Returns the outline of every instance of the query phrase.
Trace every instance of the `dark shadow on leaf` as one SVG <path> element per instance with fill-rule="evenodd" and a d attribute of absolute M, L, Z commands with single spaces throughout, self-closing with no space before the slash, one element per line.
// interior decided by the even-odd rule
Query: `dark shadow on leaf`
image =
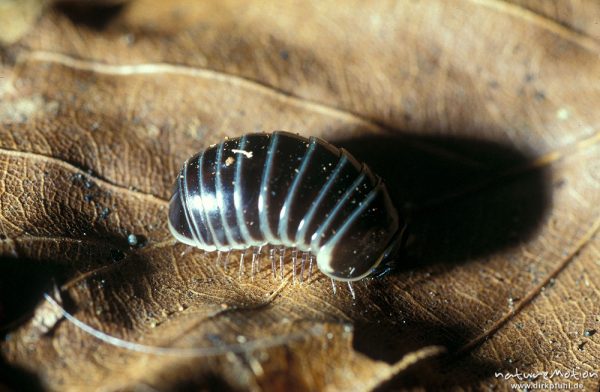
<path fill-rule="evenodd" d="M 64 262 L 60 263 L 55 260 L 35 260 L 20 258 L 0 257 L 0 340 L 11 340 L 11 332 L 30 321 L 37 306 L 44 301 L 44 292 L 54 296 L 57 288 L 79 275 L 74 268 Z M 45 390 L 36 375 L 16 365 L 7 363 L 4 357 L 0 354 L 0 391 L 5 387 L 9 390 L 38 391 Z M 105 280 L 111 281 L 110 277 L 106 278 L 103 273 L 86 278 L 78 292 L 82 291 L 90 293 L 90 299 L 102 291 Z M 118 248 L 107 246 L 103 253 L 96 249 L 92 250 L 102 264 L 118 267 L 113 269 L 120 270 L 121 259 L 117 264 L 111 255 Z M 58 300 L 67 311 L 73 314 L 82 306 L 72 299 L 68 291 L 62 291 Z M 128 273 L 133 274 L 132 270 L 144 274 L 148 272 L 146 264 L 126 254 L 123 263 L 129 263 Z M 67 320 L 63 318 L 44 334 L 51 337 L 58 325 Z M 120 317 L 119 325 L 124 325 L 131 328 L 128 316 Z M 116 311 L 112 313 L 113 318 L 120 315 Z M 92 303 L 87 302 L 83 304 L 92 307 Z M 105 325 L 111 325 L 110 321 L 105 321 Z M 88 268 L 95 268 L 89 264 Z M 112 240 L 117 243 L 122 241 Z"/>
<path fill-rule="evenodd" d="M 33 373 L 23 369 L 17 366 L 6 363 L 3 357 L 0 355 L 0 390 L 5 391 L 29 391 L 34 392 L 47 390 L 43 386 L 39 378 Z"/>
<path fill-rule="evenodd" d="M 77 281 L 78 277 L 91 271 L 97 271 L 104 272 L 112 268 L 116 269 L 126 259 L 131 258 L 127 250 L 126 240 L 117 234 L 111 235 L 104 234 L 104 238 L 96 240 L 90 237 L 83 241 L 64 242 L 60 248 L 52 249 L 47 249 L 43 259 L 34 259 L 37 255 L 24 243 L 4 238 L 3 241 L 13 241 L 13 257 L 0 256 L 0 338 L 31 318 L 33 311 L 43 299 L 44 292 L 55 296 L 55 290 L 66 284 Z M 63 291 L 60 299 L 63 305 L 70 312 L 76 310 L 67 292 Z M 103 278 L 95 276 L 103 274 L 92 274 L 82 281 L 87 288 L 87 281 L 93 283 Z M 136 269 L 143 270 L 144 263 L 136 263 Z M 48 247 L 54 246 L 48 241 Z"/>
<path fill-rule="evenodd" d="M 437 345 L 445 347 L 450 355 L 454 353 L 480 332 L 462 323 L 454 324 L 439 320 L 427 312 L 415 312 L 414 305 L 403 300 L 387 289 L 393 278 L 388 278 L 371 281 L 363 287 L 356 287 L 357 295 L 356 303 L 352 305 L 352 309 L 346 309 L 354 320 L 353 349 L 375 360 L 384 361 L 390 364 L 396 363 L 407 354 L 420 349 L 426 346 Z"/>
<path fill-rule="evenodd" d="M 85 26 L 93 30 L 100 31 L 104 30 L 110 23 L 115 18 L 121 13 L 125 5 L 124 3 L 97 2 L 65 1 L 59 1 L 55 9 L 66 16 L 76 25 L 80 25 Z"/>
<path fill-rule="evenodd" d="M 10 339 L 10 332 L 22 324 L 30 320 L 33 311 L 41 300 L 44 292 L 52 292 L 54 281 L 58 284 L 66 279 L 70 272 L 70 268 L 55 264 L 23 259 L 15 259 L 4 257 L 0 259 L 0 340 Z M 36 375 L 16 365 L 6 363 L 4 357 L 0 354 L 0 390 L 39 391 L 45 390 Z"/>
<path fill-rule="evenodd" d="M 0 261 L 0 337 L 14 329 L 6 327 L 10 325 L 15 327 L 21 322 L 28 321 L 34 308 L 38 305 L 45 292 L 52 293 L 54 283 L 61 284 L 70 274 L 70 268 L 50 263 L 20 259 L 11 259 L 3 257 Z"/>
<path fill-rule="evenodd" d="M 407 315 L 405 319 L 401 319 L 391 316 L 386 318 L 378 316 L 376 321 L 361 320 L 355 323 L 353 346 L 355 350 L 372 358 L 392 364 L 399 361 L 406 355 L 428 346 L 439 345 L 448 349 L 447 353 L 422 360 L 402 371 L 378 388 L 379 391 L 419 388 L 427 390 L 449 390 L 454 387 L 477 386 L 481 380 L 493 377 L 494 372 L 503 371 L 505 364 L 498 362 L 481 359 L 477 359 L 463 355 L 459 356 L 455 354 L 459 348 L 466 344 L 468 337 L 476 335 L 476 331 L 470 330 L 463 325 L 439 325 Z"/>
<path fill-rule="evenodd" d="M 161 282 L 162 271 L 166 269 L 163 265 L 157 265 L 145 257 L 131 251 L 115 264 L 108 264 L 108 268 L 102 270 L 85 280 L 85 290 L 78 290 L 78 301 L 83 314 L 90 313 L 91 309 L 95 314 L 95 318 L 101 320 L 101 324 L 94 326 L 102 330 L 109 330 L 114 326 L 132 330 L 136 321 L 132 317 L 142 315 L 152 321 L 156 315 L 140 304 L 139 299 L 143 298 L 150 303 L 153 299 L 152 295 L 160 295 L 159 287 L 163 287 L 164 283 Z M 114 294 L 126 300 L 123 301 L 114 301 Z M 148 294 L 150 289 L 155 294 Z"/>
<path fill-rule="evenodd" d="M 436 137 L 403 135 L 398 137 L 386 136 L 365 136 L 347 140 L 332 141 L 337 145 L 346 149 L 360 160 L 366 162 L 385 182 L 396 205 L 409 222 L 410 243 L 401 256 L 402 260 L 396 266 L 401 270 L 409 270 L 434 264 L 463 263 L 473 258 L 485 256 L 528 240 L 535 234 L 550 204 L 549 171 L 544 169 L 519 170 L 530 164 L 534 158 L 530 153 L 505 145 L 489 141 L 443 136 Z"/>
<path fill-rule="evenodd" d="M 487 360 L 478 360 L 470 357 L 460 358 L 456 358 L 450 355 L 446 355 L 423 360 L 406 369 L 391 379 L 376 388 L 376 392 L 419 389 L 440 391 L 461 389 L 480 388 L 480 381 L 494 376 L 495 372 L 510 371 L 500 363 Z M 495 387 L 490 384 L 490 391 Z"/>
<path fill-rule="evenodd" d="M 160 379 L 162 385 L 152 386 L 157 390 L 182 391 L 218 391 L 233 392 L 238 390 L 223 378 L 223 376 L 215 373 L 198 372 L 198 368 L 203 367 L 199 364 L 197 368 L 191 368 L 190 363 L 186 363 L 179 368 L 169 368 L 162 372 Z"/>

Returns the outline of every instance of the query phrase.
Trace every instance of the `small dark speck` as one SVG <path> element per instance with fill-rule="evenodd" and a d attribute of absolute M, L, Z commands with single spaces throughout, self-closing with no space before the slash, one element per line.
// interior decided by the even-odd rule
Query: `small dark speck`
<path fill-rule="evenodd" d="M 493 80 L 489 82 L 488 85 L 491 89 L 495 89 L 499 87 L 499 85 L 498 81 L 494 80 Z"/>
<path fill-rule="evenodd" d="M 535 75 L 531 73 L 527 73 L 524 78 L 525 82 L 530 82 L 534 80 L 535 79 Z"/>
<path fill-rule="evenodd" d="M 121 250 L 117 249 L 111 249 L 110 254 L 113 261 L 114 262 L 118 262 L 124 259 L 125 255 Z"/>
<path fill-rule="evenodd" d="M 534 98 L 539 101 L 545 100 L 546 99 L 546 95 L 543 91 L 539 91 L 539 90 L 535 92 Z"/>
<path fill-rule="evenodd" d="M 108 208 L 106 207 L 104 208 L 103 208 L 100 214 L 100 217 L 102 220 L 107 219 L 111 212 L 112 211 Z"/>
<path fill-rule="evenodd" d="M 223 342 L 223 341 L 218 334 L 207 334 L 206 337 L 214 344 L 222 344 Z"/>
<path fill-rule="evenodd" d="M 0 241 L 3 240 L 5 240 L 7 238 L 6 235 L 2 234 L 0 234 Z"/>
<path fill-rule="evenodd" d="M 130 246 L 136 246 L 138 243 L 138 239 L 136 235 L 134 234 L 129 234 L 127 238 L 128 242 Z"/>
<path fill-rule="evenodd" d="M 87 194 L 84 196 L 84 200 L 88 203 L 92 201 L 93 201 L 93 195 Z"/>
<path fill-rule="evenodd" d="M 281 59 L 285 60 L 286 62 L 289 58 L 289 52 L 286 50 L 281 50 L 279 54 L 280 54 Z"/>
<path fill-rule="evenodd" d="M 588 330 L 585 330 L 583 335 L 586 337 L 590 337 L 594 335 L 597 331 L 598 330 L 592 329 Z"/>
<path fill-rule="evenodd" d="M 578 345 L 578 350 L 580 351 L 584 351 L 584 346 L 585 346 L 587 342 L 583 342 Z"/>
<path fill-rule="evenodd" d="M 555 188 L 562 188 L 565 184 L 566 183 L 565 179 L 561 179 L 557 181 L 554 185 Z"/>

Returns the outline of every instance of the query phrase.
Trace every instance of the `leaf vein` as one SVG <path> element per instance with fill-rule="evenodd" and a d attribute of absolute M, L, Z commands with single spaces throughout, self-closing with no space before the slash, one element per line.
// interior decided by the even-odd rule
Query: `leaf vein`
<path fill-rule="evenodd" d="M 115 183 L 96 174 L 90 174 L 82 168 L 71 163 L 58 158 L 38 153 L 19 151 L 2 148 L 0 148 L 0 155 L 11 157 L 29 159 L 57 165 L 69 171 L 81 174 L 110 189 L 115 192 L 127 194 L 151 202 L 151 203 L 165 205 L 169 201 L 152 194 L 130 189 L 122 185 Z"/>
<path fill-rule="evenodd" d="M 531 303 L 541 293 L 543 289 L 551 280 L 556 278 L 581 252 L 590 242 L 600 229 L 600 216 L 598 216 L 592 225 L 581 238 L 568 256 L 542 281 L 523 297 L 523 300 L 517 303 L 512 311 L 506 314 L 495 322 L 490 328 L 467 343 L 457 350 L 457 355 L 461 355 L 465 354 L 478 346 L 493 335 Z"/>
<path fill-rule="evenodd" d="M 577 30 L 556 20 L 527 8 L 516 4 L 509 3 L 503 0 L 468 0 L 471 2 L 502 13 L 522 19 L 539 27 L 559 37 L 575 44 L 591 52 L 600 53 L 600 44 L 597 40 L 585 33 Z"/>
<path fill-rule="evenodd" d="M 225 83 L 260 93 L 285 103 L 315 112 L 327 115 L 345 121 L 357 123 L 374 132 L 389 132 L 395 129 L 390 126 L 381 124 L 377 121 L 347 110 L 295 95 L 287 91 L 262 82 L 241 76 L 201 67 L 167 63 L 111 64 L 105 63 L 90 59 L 79 59 L 66 54 L 54 52 L 33 50 L 25 53 L 19 58 L 19 62 L 30 61 L 38 61 L 59 64 L 71 68 L 95 73 L 121 76 L 136 75 L 146 75 L 169 74 L 181 75 Z"/>

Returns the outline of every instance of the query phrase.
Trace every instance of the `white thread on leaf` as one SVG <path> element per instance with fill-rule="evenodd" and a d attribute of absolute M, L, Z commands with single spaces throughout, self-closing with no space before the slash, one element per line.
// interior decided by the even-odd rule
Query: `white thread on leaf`
<path fill-rule="evenodd" d="M 169 355 L 198 357 L 222 355 L 230 352 L 237 353 L 244 353 L 262 349 L 284 345 L 293 340 L 299 340 L 311 336 L 321 335 L 324 333 L 322 325 L 313 326 L 303 333 L 296 333 L 283 336 L 283 335 L 260 339 L 251 340 L 241 344 L 226 344 L 216 347 L 200 347 L 182 348 L 170 347 L 150 346 L 124 340 L 101 331 L 83 322 L 65 310 L 56 300 L 46 293 L 44 293 L 45 300 L 55 307 L 68 321 L 86 333 L 108 344 L 128 350 L 143 353 L 157 355 Z"/>

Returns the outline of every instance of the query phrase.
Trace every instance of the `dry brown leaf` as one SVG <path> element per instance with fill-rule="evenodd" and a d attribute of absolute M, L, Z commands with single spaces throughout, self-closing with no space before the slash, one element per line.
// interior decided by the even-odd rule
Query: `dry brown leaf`
<path fill-rule="evenodd" d="M 0 3 L 0 26 L 3 26 L 0 30 L 0 43 L 2 45 L 15 43 L 27 33 L 29 29 L 33 26 L 45 7 L 46 0 L 2 0 Z"/>
<path fill-rule="evenodd" d="M 507 389 L 511 383 L 496 376 L 495 372 L 568 370 L 600 372 L 600 239 L 600 121 L 598 84 L 600 44 L 594 22 L 600 20 L 600 7 L 590 0 L 552 7 L 546 2 L 467 0 L 456 2 L 237 2 L 152 1 L 59 3 L 17 44 L 3 49 L 0 76 L 0 323 L 3 327 L 1 385 L 54 389 L 152 389 L 339 390 L 470 388 Z M 178 168 L 187 156 L 227 136 L 274 128 L 320 136 L 348 149 L 385 178 L 397 203 L 410 220 L 411 239 L 394 274 L 356 286 L 356 301 L 342 287 L 334 294 L 327 279 L 318 274 L 309 285 L 271 279 L 266 268 L 253 280 L 215 266 L 216 255 L 189 251 L 172 240 L 166 227 L 167 200 Z M 141 345 L 121 349 L 88 335 L 41 295 L 76 278 L 61 295 L 62 305 L 80 321 L 108 334 Z M 130 348 L 169 347 L 168 353 L 139 353 Z M 196 349 L 233 345 L 236 352 L 222 353 Z M 586 390 L 598 389 L 599 379 L 580 379 Z M 130 247 L 127 235 L 135 234 L 143 244 Z"/>

